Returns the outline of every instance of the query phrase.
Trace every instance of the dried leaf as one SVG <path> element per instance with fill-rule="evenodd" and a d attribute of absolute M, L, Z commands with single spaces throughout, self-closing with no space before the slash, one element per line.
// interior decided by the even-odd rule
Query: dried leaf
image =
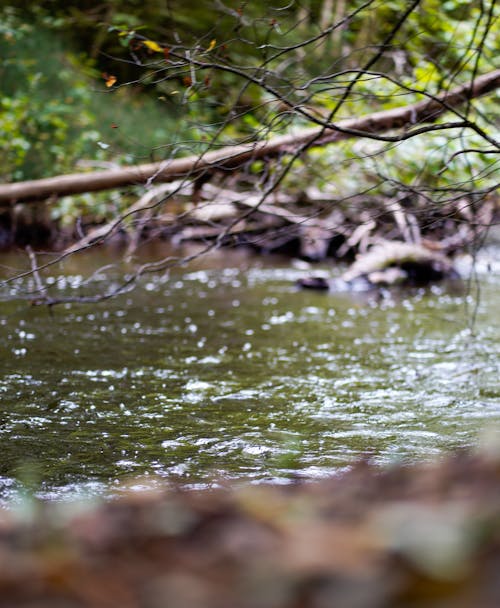
<path fill-rule="evenodd" d="M 117 82 L 117 80 L 116 76 L 105 73 L 103 73 L 102 76 L 104 78 L 106 87 L 110 88 L 111 87 Z"/>

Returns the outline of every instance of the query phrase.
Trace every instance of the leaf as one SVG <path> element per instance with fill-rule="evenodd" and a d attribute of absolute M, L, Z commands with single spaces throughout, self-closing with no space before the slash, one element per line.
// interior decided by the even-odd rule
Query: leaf
<path fill-rule="evenodd" d="M 212 39 L 206 51 L 207 53 L 212 51 L 216 45 L 216 39 Z"/>
<path fill-rule="evenodd" d="M 163 54 L 164 50 L 158 43 L 151 40 L 144 40 L 142 44 L 152 51 L 157 52 L 161 52 Z"/>
<path fill-rule="evenodd" d="M 110 88 L 111 87 L 117 82 L 117 80 L 116 76 L 105 73 L 103 73 L 102 76 L 104 78 L 106 87 Z"/>

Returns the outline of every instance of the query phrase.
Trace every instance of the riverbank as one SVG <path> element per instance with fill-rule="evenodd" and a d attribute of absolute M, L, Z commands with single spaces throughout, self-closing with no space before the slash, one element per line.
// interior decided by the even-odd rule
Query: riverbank
<path fill-rule="evenodd" d="M 414 194 L 396 200 L 376 196 L 336 197 L 334 192 L 320 192 L 314 187 L 291 194 L 278 192 L 263 200 L 260 195 L 209 183 L 199 187 L 175 182 L 154 188 L 137 199 L 125 197 L 121 213 L 99 218 L 91 214 L 71 218 L 54 219 L 51 215 L 51 202 L 20 204 L 0 212 L 0 251 L 27 247 L 69 253 L 101 244 L 116 243 L 121 245 L 127 258 L 133 258 L 142 246 L 156 240 L 169 242 L 175 246 L 192 242 L 211 247 L 248 247 L 263 254 L 276 253 L 315 262 L 330 258 L 351 258 L 358 252 L 364 252 L 376 242 L 399 240 L 409 243 L 422 244 L 431 250 L 451 254 L 480 245 L 489 228 L 498 222 L 500 211 L 500 198 L 493 192 L 486 195 L 469 195 L 452 199 L 444 203 L 434 203 Z"/>
<path fill-rule="evenodd" d="M 174 489 L 149 491 L 140 483 L 117 499 L 99 504 L 27 503 L 17 509 L 0 512 L 0 582 L 2 606 L 57 606 L 61 608 L 153 608 L 166 606 L 178 608 L 307 608 L 312 607 L 372 608 L 377 607 L 492 608 L 500 603 L 497 573 L 500 556 L 500 461 L 497 454 L 460 452 L 432 464 L 397 465 L 381 469 L 361 461 L 348 472 L 325 481 L 277 486 L 233 486 L 200 491 Z"/>

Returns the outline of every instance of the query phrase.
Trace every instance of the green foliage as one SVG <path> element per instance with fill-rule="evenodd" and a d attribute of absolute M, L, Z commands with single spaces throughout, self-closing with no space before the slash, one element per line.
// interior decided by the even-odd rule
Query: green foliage
<path fill-rule="evenodd" d="M 0 10 L 0 82 L 0 144 L 5 152 L 0 161 L 0 173 L 5 180 L 24 180 L 77 170 L 84 160 L 91 168 L 103 163 L 132 163 L 198 152 L 210 144 L 221 145 L 244 139 L 264 138 L 312 124 L 274 98 L 274 92 L 319 118 L 336 109 L 335 120 L 407 104 L 422 99 L 418 91 L 435 94 L 493 68 L 500 41 L 494 22 L 499 13 L 490 2 L 458 0 L 422 0 L 372 67 L 373 76 L 360 77 L 338 111 L 337 104 L 346 85 L 377 52 L 408 6 L 406 0 L 375 2 L 355 16 L 347 26 L 283 54 L 281 50 L 319 35 L 324 4 L 320 0 L 276 6 L 262 0 L 236 5 L 205 0 L 188 6 L 178 0 L 111 0 L 103 4 L 88 0 L 71 7 L 61 0 L 43 0 L 35 5 L 24 0 Z M 312 153 L 307 161 L 299 161 L 284 185 L 301 189 L 313 181 L 326 187 L 334 177 L 339 194 L 347 196 L 368 187 L 389 195 L 398 182 L 420 187 L 446 188 L 467 182 L 489 188 L 495 157 L 479 153 L 487 147 L 478 136 L 465 141 L 450 132 L 391 145 L 369 141 L 352 141 Z M 101 218 L 120 209 L 120 204 L 107 194 L 66 199 L 55 211 L 56 217 L 73 218 L 82 210 Z M 474 102 L 468 117 L 481 119 L 484 130 L 491 130 L 486 119 L 494 113 L 493 98 Z M 336 20 L 361 7 L 361 0 L 352 0 Z M 180 60 L 187 55 L 205 65 L 195 68 Z M 454 156 L 463 146 L 480 150 Z M 244 76 L 250 76 L 260 83 L 249 83 Z"/>
<path fill-rule="evenodd" d="M 70 56 L 65 56 L 60 46 L 46 35 L 37 31 L 32 25 L 20 22 L 13 10 L 6 8 L 3 14 L 3 22 L 0 34 L 0 51 L 5 59 L 0 67 L 0 79 L 3 85 L 0 100 L 0 140 L 7 153 L 0 163 L 0 172 L 6 179 L 17 180 L 41 177 L 53 174 L 54 167 L 60 168 L 63 172 L 69 169 L 76 158 L 92 153 L 100 134 L 92 126 L 93 115 L 88 111 L 89 89 L 86 82 L 73 68 Z"/>
<path fill-rule="evenodd" d="M 404 47 L 413 70 L 411 84 L 416 84 L 432 93 L 444 89 L 451 83 L 466 82 L 476 71 L 480 73 L 495 69 L 494 63 L 500 43 L 500 33 L 494 22 L 499 16 L 499 12 L 491 13 L 489 3 L 467 2 L 460 0 L 450 0 L 444 3 L 437 0 L 425 0 L 420 11 L 416 12 L 408 22 Z"/>
<path fill-rule="evenodd" d="M 174 141 L 183 137 L 175 121 L 175 114 L 150 98 L 139 94 L 127 87 L 110 91 L 105 86 L 100 72 L 95 69 L 93 61 L 69 44 L 63 36 L 54 36 L 54 19 L 49 25 L 42 19 L 32 23 L 25 21 L 17 8 L 7 7 L 0 10 L 0 52 L 3 58 L 0 68 L 0 145 L 4 153 L 0 158 L 0 177 L 6 181 L 22 181 L 98 167 L 107 163 L 128 163 L 164 157 L 161 147 L 171 136 Z M 73 198 L 53 208 L 53 217 L 69 220 L 88 212 L 97 220 L 117 211 L 116 205 L 104 202 L 111 200 L 109 194 L 97 194 Z"/>

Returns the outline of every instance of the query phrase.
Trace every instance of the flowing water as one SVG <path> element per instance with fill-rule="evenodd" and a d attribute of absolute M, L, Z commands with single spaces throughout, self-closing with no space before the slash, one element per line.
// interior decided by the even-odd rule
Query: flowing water
<path fill-rule="evenodd" d="M 257 258 L 243 253 L 223 251 L 203 258 L 166 276 L 149 276 L 130 294 L 97 305 L 67 304 L 50 310 L 5 298 L 0 304 L 0 499 L 10 500 L 24 483 L 41 496 L 55 498 L 85 494 L 110 494 L 129 478 L 182 482 L 190 486 L 228 479 L 284 482 L 297 476 L 319 477 L 342 469 L 366 454 L 375 462 L 425 459 L 452 448 L 473 445 L 483 431 L 500 425 L 500 347 L 499 266 L 484 254 L 477 266 L 478 284 L 468 291 L 455 285 L 390 294 L 329 294 L 295 290 L 294 281 L 306 273 L 280 258 Z M 104 251 L 71 259 L 48 282 L 62 293 L 79 291 L 84 273 L 109 261 Z M 3 267 L 21 267 L 21 257 L 4 256 Z M 109 274 L 99 273 L 94 277 L 102 287 L 110 281 Z"/>

